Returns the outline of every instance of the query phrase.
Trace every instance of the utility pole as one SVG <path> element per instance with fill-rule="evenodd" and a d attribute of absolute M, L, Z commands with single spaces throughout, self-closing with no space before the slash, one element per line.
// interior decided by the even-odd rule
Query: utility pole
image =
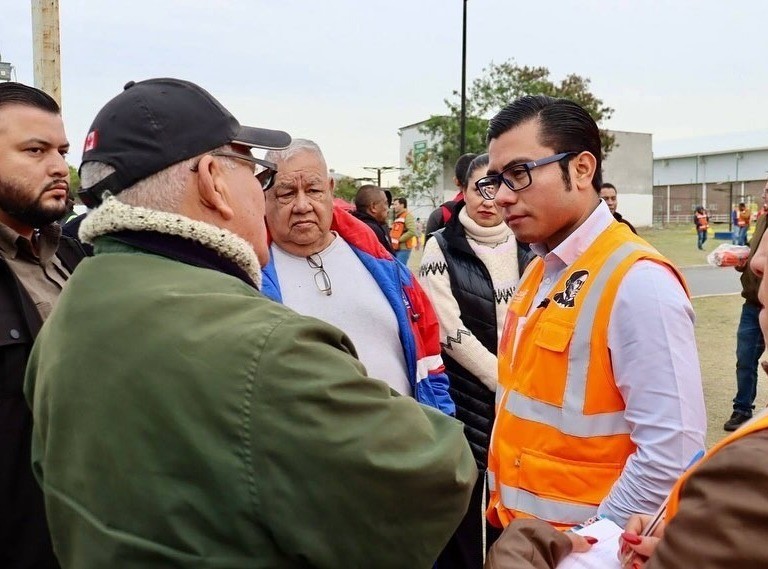
<path fill-rule="evenodd" d="M 60 42 L 59 17 L 59 0 L 31 0 L 32 14 L 34 74 L 34 86 L 48 94 L 61 104 Z"/>
<path fill-rule="evenodd" d="M 459 146 L 460 150 L 459 155 L 465 154 L 466 148 L 466 64 L 467 10 L 467 0 L 463 0 L 463 20 L 462 43 L 461 87 L 461 100 L 460 123 L 460 142 Z"/>
<path fill-rule="evenodd" d="M 384 171 L 400 170 L 403 169 L 398 167 L 392 166 L 382 166 L 380 167 L 363 167 L 364 170 L 372 171 L 377 173 L 377 186 L 381 189 L 381 173 Z"/>

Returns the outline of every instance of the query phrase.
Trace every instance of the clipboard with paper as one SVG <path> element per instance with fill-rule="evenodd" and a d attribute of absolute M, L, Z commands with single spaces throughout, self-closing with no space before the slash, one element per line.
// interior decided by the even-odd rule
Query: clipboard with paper
<path fill-rule="evenodd" d="M 557 565 L 557 569 L 622 569 L 618 558 L 619 544 L 619 538 L 624 530 L 610 519 L 598 516 L 573 529 L 574 533 L 591 536 L 597 538 L 598 542 L 591 547 L 589 551 L 582 553 L 571 553 Z"/>
<path fill-rule="evenodd" d="M 622 569 L 622 563 L 619 559 L 619 539 L 624 530 L 612 521 L 601 516 L 596 516 L 571 529 L 574 533 L 595 537 L 598 541 L 589 551 L 582 553 L 572 553 L 558 564 L 558 569 Z M 669 497 L 667 496 L 640 535 L 652 535 L 658 524 L 664 520 Z M 685 470 L 689 469 L 705 455 L 705 450 L 700 450 L 693 456 Z M 633 558 L 634 552 L 630 551 L 623 559 L 623 564 L 627 565 Z"/>

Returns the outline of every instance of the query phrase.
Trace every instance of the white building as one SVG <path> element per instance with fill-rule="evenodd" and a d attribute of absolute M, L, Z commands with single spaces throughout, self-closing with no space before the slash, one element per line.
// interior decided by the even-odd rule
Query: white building
<path fill-rule="evenodd" d="M 768 131 L 755 131 L 658 143 L 654 149 L 654 206 L 654 223 L 690 223 L 696 206 L 702 205 L 708 209 L 712 222 L 729 222 L 731 208 L 741 202 L 760 208 L 762 204 L 760 200 L 768 171 Z"/>

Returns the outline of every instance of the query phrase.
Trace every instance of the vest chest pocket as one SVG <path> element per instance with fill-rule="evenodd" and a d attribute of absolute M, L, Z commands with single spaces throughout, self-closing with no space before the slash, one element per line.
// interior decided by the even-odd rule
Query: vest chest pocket
<path fill-rule="evenodd" d="M 539 323 L 534 331 L 534 340 L 536 345 L 549 351 L 557 353 L 563 353 L 570 342 L 574 328 L 573 324 L 563 322 L 549 321 Z"/>
<path fill-rule="evenodd" d="M 531 331 L 531 336 L 526 346 L 519 347 L 525 351 L 525 359 L 520 361 L 520 371 L 527 380 L 520 385 L 521 390 L 537 400 L 560 406 L 563 401 L 565 380 L 567 371 L 568 348 L 573 334 L 573 324 L 565 322 L 548 320 L 544 322 L 538 322 Z"/>

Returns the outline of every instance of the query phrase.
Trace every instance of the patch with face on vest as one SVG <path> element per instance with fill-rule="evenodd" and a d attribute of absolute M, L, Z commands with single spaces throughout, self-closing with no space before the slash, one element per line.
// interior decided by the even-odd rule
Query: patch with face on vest
<path fill-rule="evenodd" d="M 589 277 L 589 272 L 586 270 L 578 270 L 569 275 L 565 283 L 565 287 L 563 291 L 556 293 L 553 297 L 554 302 L 558 305 L 564 308 L 573 308 L 574 306 L 576 296 Z"/>

